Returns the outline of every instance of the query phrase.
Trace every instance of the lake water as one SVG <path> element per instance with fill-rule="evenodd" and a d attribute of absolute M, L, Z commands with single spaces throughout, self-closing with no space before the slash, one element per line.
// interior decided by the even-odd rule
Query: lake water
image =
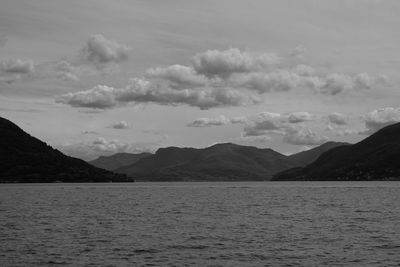
<path fill-rule="evenodd" d="M 0 185 L 0 266 L 54 266 L 58 265 L 73 266 L 400 266 L 400 182 L 359 182 L 355 183 L 315 182 L 287 183 L 269 182 L 219 183 L 143 183 L 121 184 L 31 184 Z"/>

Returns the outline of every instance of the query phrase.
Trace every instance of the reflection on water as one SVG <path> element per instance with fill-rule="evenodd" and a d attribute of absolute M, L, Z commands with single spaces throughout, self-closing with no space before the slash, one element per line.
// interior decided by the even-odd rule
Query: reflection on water
<path fill-rule="evenodd" d="M 400 182 L 318 183 L 309 182 L 299 183 L 227 183 L 145 183 L 123 184 L 66 184 L 0 185 L 0 266 L 49 266 L 60 265 L 83 266 L 281 266 L 324 266 L 344 265 L 353 266 L 397 266 L 400 261 Z"/>

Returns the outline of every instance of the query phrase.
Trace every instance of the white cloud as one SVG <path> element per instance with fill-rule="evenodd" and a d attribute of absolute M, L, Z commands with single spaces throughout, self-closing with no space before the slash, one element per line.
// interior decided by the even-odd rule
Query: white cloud
<path fill-rule="evenodd" d="M 301 64 L 297 65 L 296 65 L 293 70 L 294 72 L 302 76 L 311 76 L 315 75 L 316 71 L 313 67 L 307 65 Z"/>
<path fill-rule="evenodd" d="M 130 48 L 126 45 L 117 43 L 116 41 L 106 39 L 102 34 L 96 34 L 91 36 L 87 41 L 81 53 L 82 58 L 87 61 L 92 63 L 97 64 L 118 63 L 127 59 Z"/>
<path fill-rule="evenodd" d="M 199 73 L 209 76 L 215 76 L 226 77 L 233 73 L 237 73 L 257 71 L 278 63 L 279 59 L 277 55 L 273 53 L 269 53 L 260 54 L 241 51 L 236 48 L 232 48 L 223 51 L 215 50 L 209 50 L 203 53 L 197 54 L 193 59 L 194 69 Z"/>
<path fill-rule="evenodd" d="M 372 89 L 378 86 L 384 85 L 387 83 L 387 79 L 385 75 L 373 76 L 366 73 L 361 73 L 354 76 L 351 76 L 347 74 L 337 73 L 329 74 L 325 77 L 325 84 L 321 88 L 321 92 L 327 94 L 332 95 L 336 95 L 342 92 L 346 91 L 355 90 Z"/>
<path fill-rule="evenodd" d="M 57 78 L 65 81 L 79 81 L 79 77 L 77 75 L 67 72 L 61 72 L 56 75 Z"/>
<path fill-rule="evenodd" d="M 10 84 L 20 79 L 25 76 L 29 75 L 35 71 L 35 66 L 32 60 L 10 59 L 6 60 L 0 61 L 0 82 L 5 82 Z"/>
<path fill-rule="evenodd" d="M 11 59 L 9 60 L 5 60 L 0 62 L 0 69 L 2 73 L 19 74 L 28 74 L 33 72 L 34 70 L 34 65 L 32 60 L 25 60 L 15 59 Z"/>
<path fill-rule="evenodd" d="M 363 133 L 367 134 L 371 134 L 389 125 L 400 122 L 400 108 L 386 107 L 387 108 L 382 108 L 374 110 L 367 114 L 364 118 L 366 129 Z"/>
<path fill-rule="evenodd" d="M 312 115 L 307 112 L 297 112 L 290 114 L 284 114 L 284 115 L 277 113 L 264 112 L 259 114 L 248 122 L 244 129 L 242 134 L 244 138 L 249 137 L 259 137 L 266 136 L 268 140 L 271 134 L 283 136 L 283 142 L 295 145 L 318 145 L 324 143 L 328 140 L 326 136 L 321 136 L 316 132 L 306 127 L 294 126 L 294 124 L 307 121 L 312 119 Z"/>
<path fill-rule="evenodd" d="M 74 93 L 69 93 L 59 96 L 54 100 L 58 103 L 67 104 L 76 107 L 96 108 L 101 109 L 111 108 L 116 106 L 117 102 L 115 98 L 115 93 L 116 89 L 103 85 L 98 85 L 87 91 L 81 91 Z"/>
<path fill-rule="evenodd" d="M 347 123 L 347 116 L 344 114 L 336 112 L 329 114 L 328 117 L 329 122 L 336 125 L 346 125 Z"/>
<path fill-rule="evenodd" d="M 287 115 L 287 118 L 290 123 L 299 123 L 309 121 L 313 119 L 311 114 L 307 112 L 295 112 Z"/>
<path fill-rule="evenodd" d="M 218 126 L 225 125 L 230 123 L 230 119 L 222 115 L 219 116 L 215 118 L 199 118 L 188 124 L 187 126 L 192 127 L 199 127 Z"/>
<path fill-rule="evenodd" d="M 177 89 L 184 88 L 190 88 L 198 86 L 202 86 L 206 84 L 208 80 L 205 76 L 197 73 L 193 68 L 185 66 L 179 65 L 174 65 L 163 68 L 152 68 L 146 71 L 146 77 L 166 80 L 170 82 L 172 87 Z"/>
<path fill-rule="evenodd" d="M 100 85 L 88 90 L 67 94 L 57 98 L 57 102 L 77 107 L 113 108 L 130 102 L 137 103 L 154 103 L 174 106 L 183 104 L 204 109 L 208 109 L 217 107 L 240 106 L 261 103 L 263 94 L 270 92 L 306 89 L 319 93 L 330 95 L 336 95 L 342 92 L 374 87 L 385 82 L 386 78 L 382 76 L 377 77 L 362 73 L 354 76 L 338 73 L 320 75 L 311 67 L 303 64 L 293 66 L 289 59 L 286 63 L 274 54 L 263 54 L 241 51 L 235 47 L 224 51 L 211 50 L 198 54 L 193 58 L 192 66 L 186 66 L 177 64 L 165 67 L 150 68 L 146 72 L 144 78 L 133 78 L 127 86 L 120 88 L 114 88 Z M 89 43 L 100 44 L 91 46 L 87 45 L 86 58 L 96 63 L 117 62 L 124 58 L 123 54 L 119 56 L 120 47 L 124 53 L 127 48 L 107 40 L 103 36 L 96 35 L 91 38 Z M 65 79 L 76 80 L 73 71 L 73 67 L 64 62 L 60 67 L 64 73 L 60 77 Z M 108 64 L 102 67 L 104 71 L 113 64 Z"/>
<path fill-rule="evenodd" d="M 247 122 L 247 118 L 243 116 L 229 118 L 223 115 L 213 118 L 199 118 L 188 124 L 187 125 L 187 126 L 192 127 L 202 127 L 217 126 L 221 126 L 229 124 L 243 124 Z"/>
<path fill-rule="evenodd" d="M 241 106 L 247 104 L 254 104 L 259 100 L 236 90 L 227 88 L 201 88 L 177 90 L 155 84 L 147 80 L 135 78 L 131 80 L 130 84 L 123 88 L 114 88 L 102 85 L 99 85 L 89 90 L 65 94 L 56 98 L 56 102 L 70 105 L 76 107 L 84 107 L 104 109 L 114 107 L 131 102 L 136 103 L 156 103 L 166 105 L 173 105 L 184 104 L 202 109 L 208 109 L 213 107 L 234 106 Z"/>
<path fill-rule="evenodd" d="M 288 91 L 293 89 L 299 86 L 302 81 L 301 77 L 297 74 L 286 70 L 279 70 L 271 72 L 265 73 L 261 72 L 257 72 L 233 75 L 230 81 L 237 87 L 244 87 L 248 89 L 254 90 L 260 93 L 260 94 L 272 91 Z"/>
<path fill-rule="evenodd" d="M 277 113 L 263 112 L 259 114 L 258 114 L 255 119 L 251 120 L 244 128 L 243 136 L 259 136 L 268 134 L 273 133 L 282 133 L 282 118 L 281 114 Z"/>
<path fill-rule="evenodd" d="M 114 123 L 112 126 L 112 128 L 117 129 L 123 130 L 121 129 L 127 129 L 131 126 L 125 121 L 121 121 Z"/>
<path fill-rule="evenodd" d="M 236 117 L 232 117 L 230 120 L 231 123 L 234 124 L 243 124 L 247 122 L 248 121 L 247 117 L 243 116 L 240 116 Z"/>
<path fill-rule="evenodd" d="M 283 142 L 294 145 L 305 145 L 307 146 L 320 145 L 328 141 L 328 138 L 324 136 L 320 136 L 319 134 L 315 132 L 310 129 L 306 128 L 288 127 L 285 133 L 283 138 Z"/>

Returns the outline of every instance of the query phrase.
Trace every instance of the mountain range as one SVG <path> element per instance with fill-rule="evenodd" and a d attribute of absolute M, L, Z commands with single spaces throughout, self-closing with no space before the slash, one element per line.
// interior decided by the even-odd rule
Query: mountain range
<path fill-rule="evenodd" d="M 334 147 L 344 145 L 347 143 L 329 142 L 313 149 L 289 156 L 286 156 L 271 149 L 261 149 L 249 146 L 245 146 L 229 143 L 217 144 L 203 149 L 173 147 L 161 148 L 153 155 L 146 155 L 139 159 L 133 154 L 134 161 L 131 164 L 110 170 L 128 175 L 136 180 L 155 181 L 209 181 L 234 180 L 238 181 L 255 180 L 268 180 L 275 174 L 281 171 L 295 167 L 302 166 L 312 162 L 322 153 Z M 103 165 L 111 166 L 121 158 L 120 153 L 110 157 L 101 157 L 93 162 L 97 163 L 102 159 Z"/>
<path fill-rule="evenodd" d="M 94 166 L 100 168 L 107 170 L 113 171 L 119 168 L 136 163 L 137 161 L 141 159 L 153 155 L 150 153 L 141 153 L 137 154 L 127 153 L 116 153 L 116 154 L 109 156 L 101 156 L 94 160 L 87 162 Z"/>
<path fill-rule="evenodd" d="M 133 180 L 122 174 L 117 174 L 109 171 L 94 167 L 82 160 L 67 156 L 36 138 L 28 134 L 9 120 L 0 117 L 0 182 L 101 182 L 127 182 Z"/>
<path fill-rule="evenodd" d="M 155 154 L 145 153 L 138 154 L 120 153 L 108 157 L 103 156 L 89 163 L 79 159 L 67 156 L 43 142 L 27 133 L 10 121 L 0 117 L 0 182 L 127 182 L 135 180 L 152 181 L 236 181 L 269 180 L 279 181 L 302 180 L 400 180 L 400 123 L 387 126 L 363 140 L 353 145 L 347 143 L 329 142 L 309 150 L 287 156 L 267 148 L 262 149 L 250 146 L 245 146 L 229 143 L 218 144 L 204 148 L 188 148 L 170 147 L 158 149 Z"/>
<path fill-rule="evenodd" d="M 296 180 L 337 180 L 341 181 L 346 180 L 400 180 L 400 123 L 396 123 L 380 130 L 363 140 L 353 145 L 340 146 L 329 150 L 321 155 L 318 159 L 305 167 L 289 169 L 274 176 L 273 180 L 279 181 Z"/>

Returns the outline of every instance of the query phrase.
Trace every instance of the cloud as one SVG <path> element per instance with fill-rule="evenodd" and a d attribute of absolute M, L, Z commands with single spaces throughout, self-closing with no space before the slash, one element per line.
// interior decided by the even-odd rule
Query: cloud
<path fill-rule="evenodd" d="M 230 120 L 231 123 L 234 124 L 243 124 L 247 122 L 248 120 L 248 118 L 244 116 L 240 116 L 236 117 L 232 117 Z"/>
<path fill-rule="evenodd" d="M 70 105 L 74 107 L 83 107 L 103 109 L 111 108 L 131 102 L 136 103 L 155 103 L 165 105 L 173 105 L 184 104 L 202 109 L 207 109 L 215 107 L 232 106 L 243 106 L 241 105 L 256 103 L 260 99 L 247 96 L 247 95 L 236 90 L 225 88 L 199 88 L 193 89 L 175 90 L 169 87 L 164 87 L 144 79 L 135 78 L 131 80 L 130 84 L 123 88 L 114 88 L 103 85 L 99 85 L 89 90 L 65 94 L 56 98 L 56 102 Z"/>
<path fill-rule="evenodd" d="M 323 94 L 336 95 L 340 93 L 345 91 L 356 90 L 371 89 L 374 87 L 384 85 L 387 83 L 387 79 L 384 75 L 374 76 L 370 75 L 366 73 L 361 73 L 354 76 L 351 76 L 347 74 L 335 73 L 332 74 L 328 74 L 325 78 L 324 84 L 320 90 Z"/>
<path fill-rule="evenodd" d="M 347 123 L 347 116 L 344 114 L 335 112 L 330 114 L 329 113 L 328 118 L 329 122 L 336 125 L 346 125 Z"/>
<path fill-rule="evenodd" d="M 313 67 L 307 65 L 301 64 L 297 65 L 293 68 L 293 70 L 294 72 L 302 76 L 311 76 L 315 75 L 316 71 Z"/>
<path fill-rule="evenodd" d="M 283 118 L 282 118 L 281 114 L 277 113 L 263 112 L 259 114 L 258 114 L 255 119 L 251 120 L 244 128 L 243 136 L 259 136 L 268 134 L 273 133 L 282 134 L 283 125 L 282 122 Z"/>
<path fill-rule="evenodd" d="M 290 123 L 299 123 L 308 121 L 312 120 L 312 115 L 310 113 L 306 112 L 295 112 L 287 115 L 287 118 Z"/>
<path fill-rule="evenodd" d="M 254 90 L 261 94 L 272 91 L 288 91 L 293 89 L 299 86 L 303 81 L 299 75 L 295 73 L 285 70 L 279 70 L 267 73 L 258 72 L 243 74 L 237 74 L 231 77 L 231 82 L 237 87 L 244 87 L 248 89 Z"/>
<path fill-rule="evenodd" d="M 285 133 L 283 138 L 283 142 L 294 145 L 304 145 L 309 146 L 320 145 L 328 141 L 328 138 L 324 136 L 321 136 L 315 132 L 310 129 L 306 128 L 288 127 Z"/>
<path fill-rule="evenodd" d="M 14 59 L 10 60 L 1 61 L 0 64 L 0 69 L 2 73 L 17 74 L 28 74 L 33 72 L 34 70 L 34 65 L 32 60 L 26 60 Z"/>
<path fill-rule="evenodd" d="M 59 79 L 66 81 L 79 81 L 79 77 L 74 74 L 67 72 L 61 72 L 59 73 L 58 73 L 56 77 Z"/>
<path fill-rule="evenodd" d="M 97 34 L 90 36 L 81 52 L 81 56 L 85 61 L 95 64 L 118 63 L 127 59 L 130 49 L 127 45 L 117 43 L 116 41 L 107 39 L 101 34 Z"/>
<path fill-rule="evenodd" d="M 171 86 L 178 89 L 185 88 L 190 88 L 198 86 L 202 86 L 206 84 L 208 80 L 205 76 L 197 73 L 193 68 L 185 66 L 179 65 L 174 65 L 163 68 L 152 68 L 146 71 L 146 77 L 150 78 L 163 79 L 169 81 Z"/>
<path fill-rule="evenodd" d="M 125 121 L 121 121 L 114 123 L 111 127 L 115 129 L 128 129 L 130 127 L 128 123 Z"/>
<path fill-rule="evenodd" d="M 364 119 L 366 130 L 361 133 L 366 134 L 372 134 L 381 129 L 389 125 L 400 122 L 400 108 L 387 107 L 385 108 L 380 108 L 372 111 L 365 116 Z"/>
<path fill-rule="evenodd" d="M 247 118 L 243 116 L 229 118 L 223 115 L 213 118 L 200 118 L 196 119 L 192 122 L 188 123 L 187 126 L 192 127 L 202 127 L 217 126 L 221 126 L 229 124 L 243 124 L 247 122 Z"/>
<path fill-rule="evenodd" d="M 10 84 L 20 79 L 24 76 L 28 75 L 34 72 L 35 70 L 35 66 L 32 60 L 11 59 L 7 60 L 0 61 L 0 82 L 5 82 Z"/>
<path fill-rule="evenodd" d="M 103 85 L 96 86 L 91 89 L 67 94 L 57 97 L 56 101 L 76 107 L 88 107 L 104 109 L 117 107 L 129 103 L 154 103 L 162 105 L 187 105 L 203 109 L 208 109 L 218 107 L 246 106 L 262 102 L 264 95 L 269 92 L 285 92 L 302 89 L 333 96 L 348 91 L 374 88 L 379 85 L 385 84 L 386 80 L 385 76 L 375 76 L 364 73 L 353 75 L 341 73 L 334 73 L 322 74 L 310 66 L 302 64 L 294 64 L 291 59 L 283 59 L 272 53 L 255 53 L 234 48 L 224 50 L 210 50 L 193 56 L 191 67 L 177 64 L 164 67 L 149 68 L 143 78 L 132 78 L 127 86 L 120 88 L 115 88 Z M 105 63 L 115 63 L 124 59 L 128 48 L 113 41 L 106 40 L 102 35 L 95 35 L 90 38 L 84 53 L 86 60 L 102 65 L 101 69 L 105 71 L 115 65 Z M 59 67 L 63 70 L 59 78 L 74 80 L 77 72 L 65 63 Z"/>
<path fill-rule="evenodd" d="M 285 114 L 266 112 L 264 112 L 259 114 L 248 122 L 244 128 L 242 134 L 244 138 L 259 137 L 266 136 L 268 140 L 271 134 L 282 136 L 283 142 L 294 145 L 308 145 L 306 146 L 318 145 L 324 143 L 328 140 L 326 136 L 321 136 L 312 130 L 303 126 L 299 126 L 298 124 L 312 119 L 312 115 L 307 112 L 296 112 L 289 114 Z"/>
<path fill-rule="evenodd" d="M 103 85 L 98 85 L 87 91 L 81 91 L 74 93 L 68 93 L 60 96 L 55 99 L 56 102 L 70 105 L 74 107 L 81 107 L 102 109 L 111 108 L 116 106 L 117 102 L 115 98 L 115 93 L 116 89 Z"/>
<path fill-rule="evenodd" d="M 230 119 L 222 115 L 219 116 L 215 118 L 199 118 L 188 124 L 187 126 L 192 127 L 199 127 L 218 126 L 225 125 L 230 123 Z"/>
<path fill-rule="evenodd" d="M 233 73 L 239 73 L 257 71 L 278 63 L 279 59 L 277 55 L 273 53 L 268 53 L 260 54 L 241 51 L 236 48 L 232 48 L 223 51 L 215 50 L 211 50 L 195 55 L 193 59 L 193 65 L 195 70 L 199 73 L 209 76 L 215 76 L 226 77 Z"/>
<path fill-rule="evenodd" d="M 295 59 L 304 59 L 305 56 L 304 55 L 307 51 L 307 50 L 304 46 L 300 45 L 299 45 L 295 47 L 290 54 L 291 57 Z"/>

